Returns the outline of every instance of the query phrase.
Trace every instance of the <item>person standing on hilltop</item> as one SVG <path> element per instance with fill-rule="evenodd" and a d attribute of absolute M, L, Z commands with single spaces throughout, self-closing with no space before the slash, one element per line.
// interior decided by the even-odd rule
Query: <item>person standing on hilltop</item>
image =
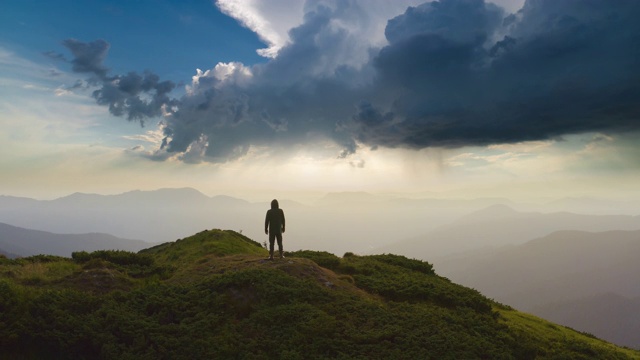
<path fill-rule="evenodd" d="M 282 242 L 282 235 L 285 231 L 285 218 L 283 210 L 279 208 L 278 200 L 274 199 L 271 203 L 271 209 L 268 210 L 266 214 L 265 225 L 265 234 L 269 234 L 270 253 L 269 260 L 273 260 L 274 247 L 274 243 L 277 238 L 280 258 L 284 258 Z"/>

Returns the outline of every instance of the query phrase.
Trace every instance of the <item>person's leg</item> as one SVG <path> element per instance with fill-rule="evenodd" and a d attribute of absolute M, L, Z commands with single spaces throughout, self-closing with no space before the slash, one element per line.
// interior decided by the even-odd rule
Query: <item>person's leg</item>
<path fill-rule="evenodd" d="M 283 258 L 283 244 L 282 242 L 283 238 L 281 233 L 275 235 L 278 243 L 278 247 L 280 256 L 280 258 Z"/>
<path fill-rule="evenodd" d="M 276 236 L 277 235 L 271 232 L 269 234 L 269 243 L 270 247 L 269 250 L 270 254 L 269 259 L 273 259 L 274 248 L 274 244 Z"/>

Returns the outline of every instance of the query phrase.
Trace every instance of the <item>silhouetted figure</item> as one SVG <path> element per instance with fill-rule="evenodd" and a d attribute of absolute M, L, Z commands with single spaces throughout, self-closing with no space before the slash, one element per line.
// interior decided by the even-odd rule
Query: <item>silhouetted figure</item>
<path fill-rule="evenodd" d="M 282 235 L 285 231 L 285 218 L 283 210 L 279 208 L 278 200 L 274 199 L 271 203 L 271 209 L 267 211 L 266 215 L 265 224 L 265 234 L 269 234 L 270 254 L 269 260 L 273 260 L 274 247 L 274 243 L 277 238 L 280 258 L 284 257 L 282 242 Z"/>

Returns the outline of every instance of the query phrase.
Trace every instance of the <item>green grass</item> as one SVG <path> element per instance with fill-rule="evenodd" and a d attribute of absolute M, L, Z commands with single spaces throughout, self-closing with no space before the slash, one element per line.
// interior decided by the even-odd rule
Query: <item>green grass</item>
<path fill-rule="evenodd" d="M 251 254 L 263 256 L 267 256 L 268 252 L 258 243 L 234 231 L 228 230 L 206 230 L 187 238 L 178 240 L 175 242 L 163 244 L 141 251 L 140 254 L 153 254 L 158 261 L 162 263 L 168 263 L 178 265 L 184 265 L 194 262 L 203 256 L 223 256 L 237 254 Z"/>
<path fill-rule="evenodd" d="M 513 310 L 497 309 L 502 321 L 515 333 L 527 338 L 531 347 L 537 349 L 537 359 L 554 359 L 561 358 L 561 355 L 569 353 L 571 359 L 640 359 L 640 352 L 627 348 L 619 347 L 599 339 L 590 334 L 583 333 L 564 326 L 555 324 L 527 313 L 520 312 Z"/>
<path fill-rule="evenodd" d="M 14 260 L 0 259 L 0 345 L 6 358 L 113 359 L 157 359 L 228 358 L 251 359 L 560 359 L 640 359 L 640 352 L 615 346 L 595 338 L 497 304 L 476 291 L 456 284 L 436 274 L 428 263 L 391 254 L 360 256 L 348 253 L 342 258 L 325 252 L 303 251 L 290 253 L 285 260 L 265 261 L 267 253 L 258 243 L 232 231 L 208 230 L 190 237 L 134 253 L 116 251 L 78 252 L 72 259 L 46 256 Z"/>
<path fill-rule="evenodd" d="M 37 284 L 46 285 L 70 275 L 77 271 L 80 267 L 69 259 L 61 257 L 51 257 L 44 261 L 42 257 L 37 256 L 11 260 L 5 259 L 0 265 L 0 276 L 11 279 L 22 284 Z"/>

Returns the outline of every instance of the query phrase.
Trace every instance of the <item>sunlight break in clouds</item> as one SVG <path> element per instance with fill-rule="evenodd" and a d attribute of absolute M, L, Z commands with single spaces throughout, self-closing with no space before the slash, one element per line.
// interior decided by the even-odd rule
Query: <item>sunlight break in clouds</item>
<path fill-rule="evenodd" d="M 268 44 L 269 48 L 257 50 L 260 55 L 271 58 L 275 58 L 279 50 L 290 42 L 289 31 L 303 23 L 304 14 L 320 5 L 329 6 L 340 6 L 338 2 L 321 0 L 310 0 L 306 1 L 294 0 L 277 0 L 268 2 L 251 0 L 217 0 L 216 5 L 222 12 L 236 19 L 242 24 L 253 31 L 264 41 Z M 367 24 L 354 22 L 352 30 L 361 32 L 360 42 L 366 45 L 381 46 L 385 45 L 384 30 L 387 20 L 404 12 L 408 6 L 414 6 L 420 4 L 421 0 L 401 0 L 395 1 L 375 0 L 350 1 L 356 4 L 367 12 Z M 342 25 L 349 27 L 349 22 Z"/>
<path fill-rule="evenodd" d="M 276 57 L 277 53 L 288 41 L 288 37 L 287 32 L 292 28 L 300 24 L 303 16 L 303 8 L 304 2 L 295 0 L 277 0 L 268 2 L 256 0 L 217 0 L 216 5 L 222 12 L 236 19 L 246 27 L 253 31 L 265 42 L 270 46 L 265 49 L 259 49 L 258 53 L 263 56 L 271 58 Z"/>

